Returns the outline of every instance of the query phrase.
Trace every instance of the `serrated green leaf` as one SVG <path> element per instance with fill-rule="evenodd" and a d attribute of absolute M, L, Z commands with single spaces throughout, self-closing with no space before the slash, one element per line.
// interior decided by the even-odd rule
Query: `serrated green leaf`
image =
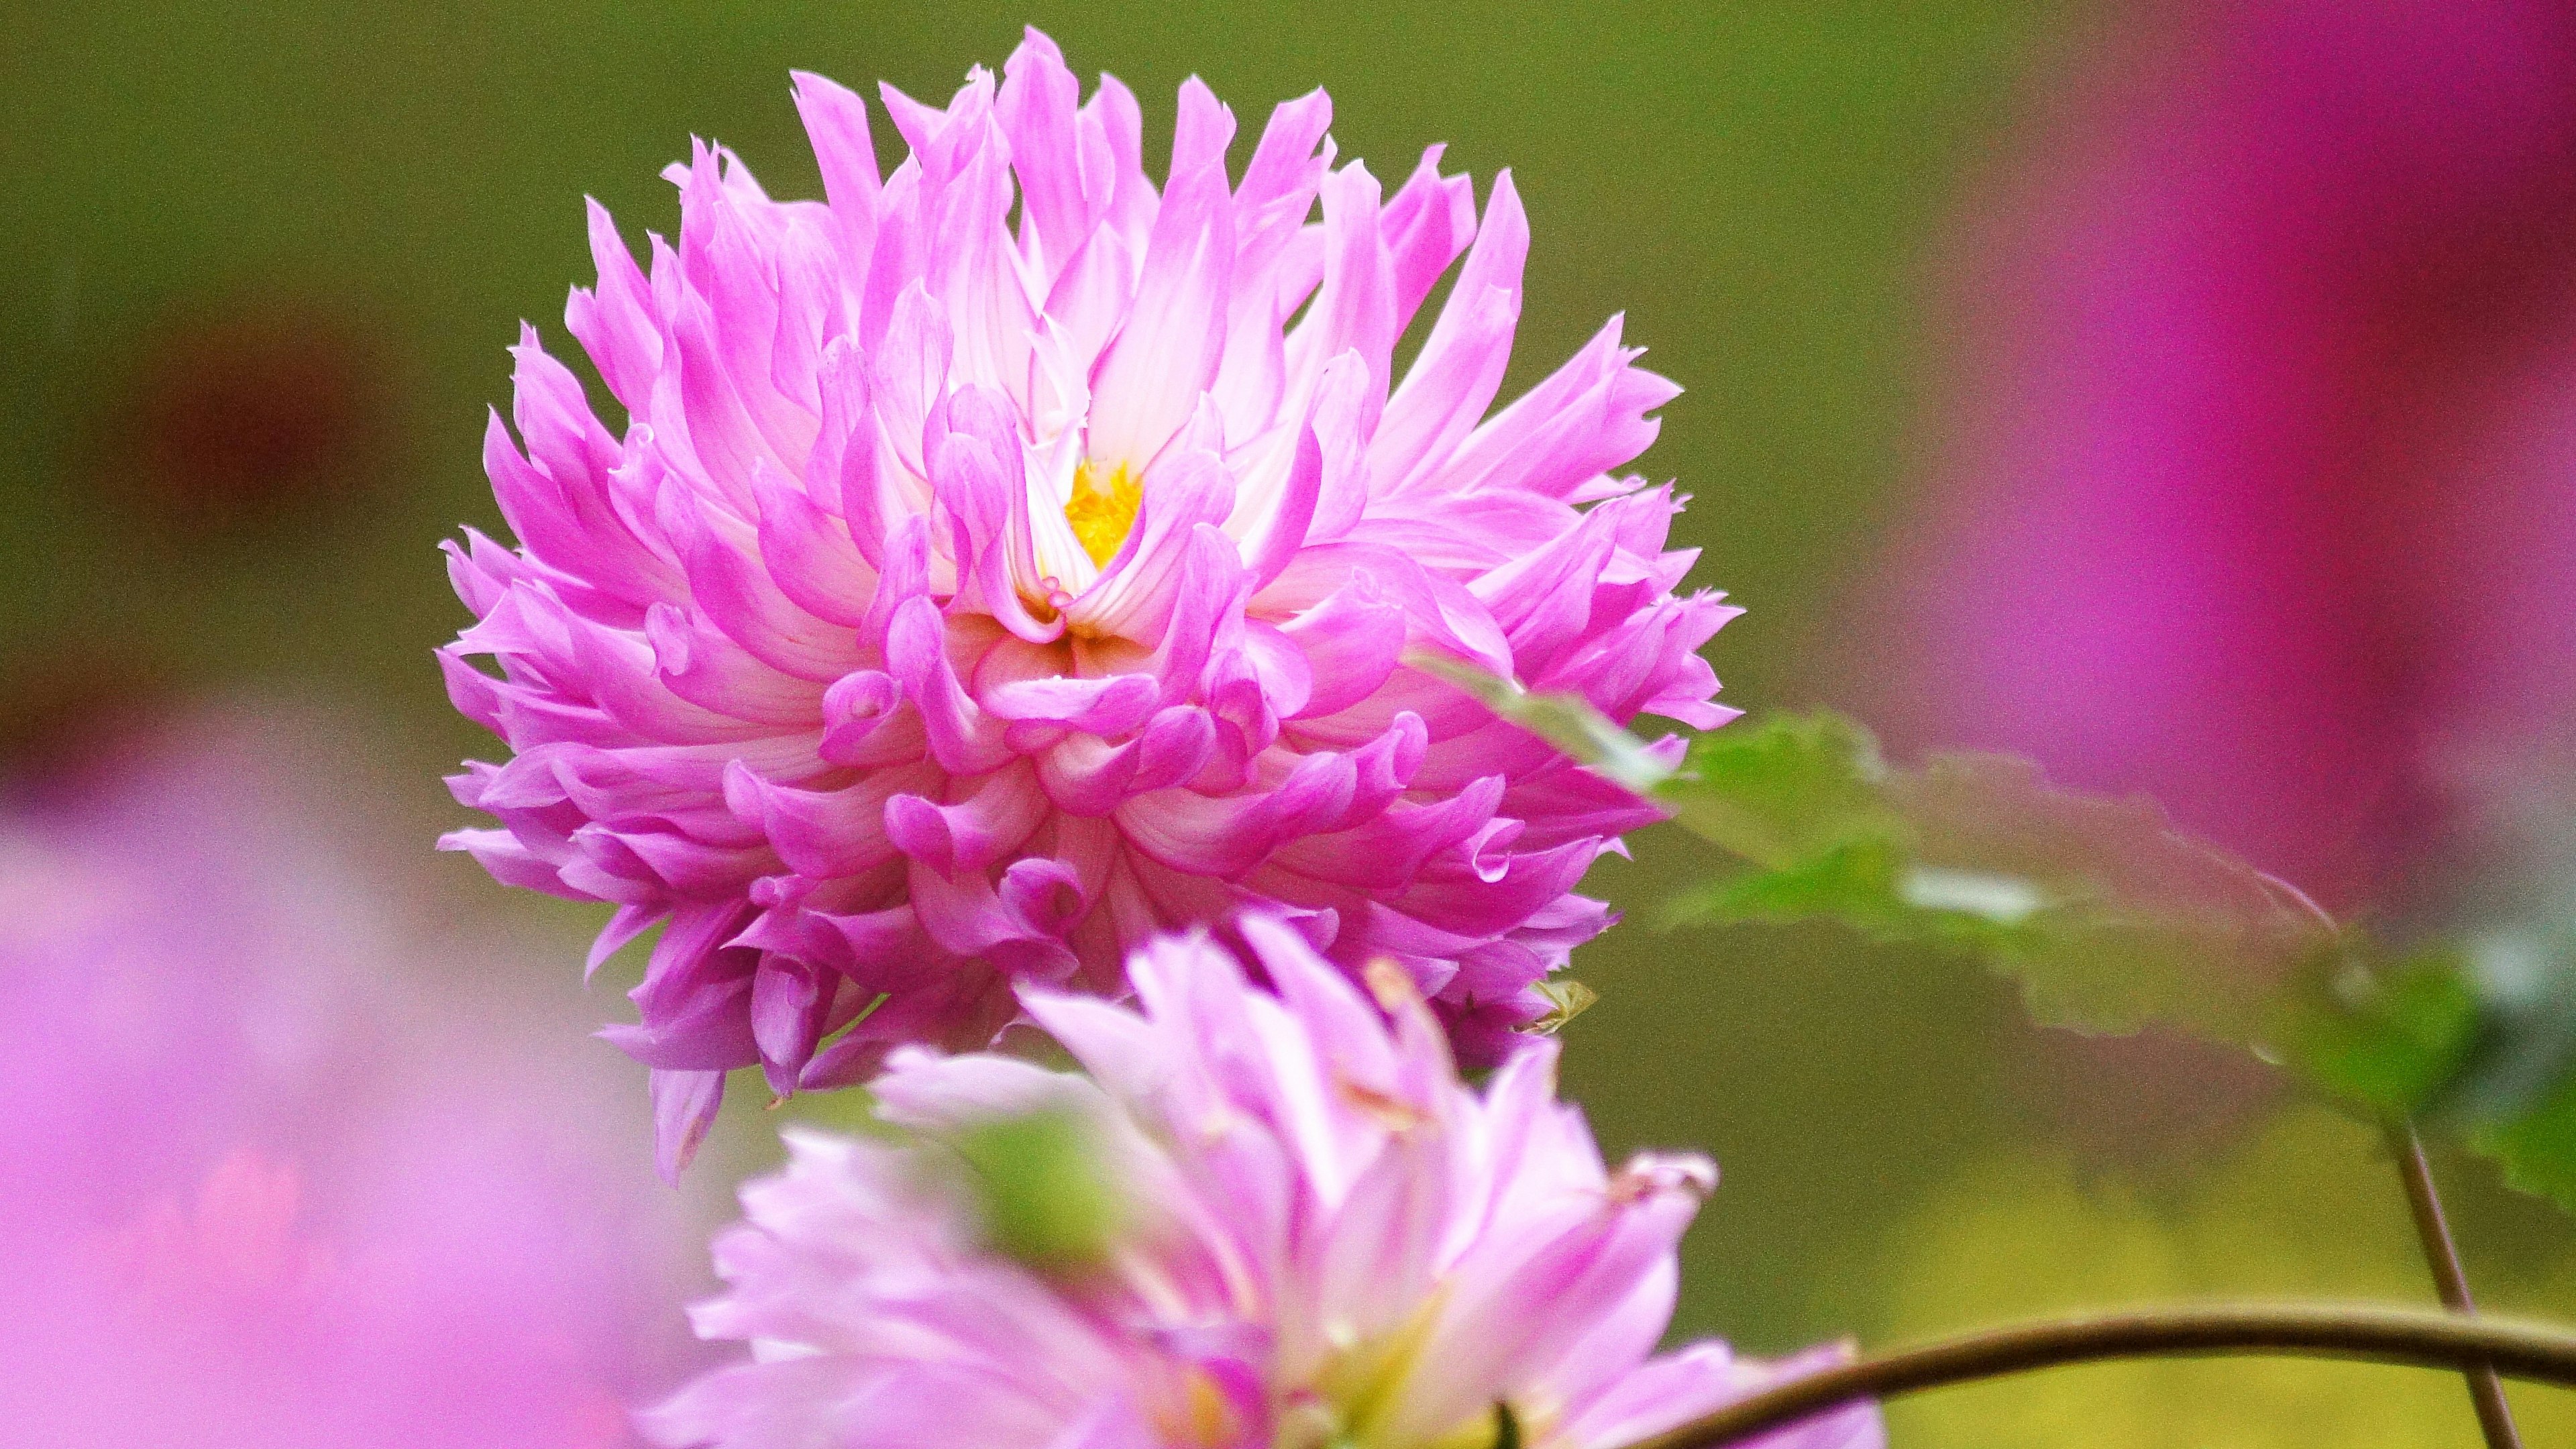
<path fill-rule="evenodd" d="M 1834 920 L 1878 938 L 1902 939 L 1910 934 L 1911 907 L 1899 894 L 1896 881 L 1903 866 L 1903 850 L 1886 840 L 1857 840 L 1783 867 L 1723 869 L 1676 894 L 1659 909 L 1658 922 L 1667 926 L 1760 922 L 1786 924 L 1818 919 Z"/>
<path fill-rule="evenodd" d="M 2478 1004 L 2455 955 L 2429 951 L 2375 966 L 2361 950 L 2319 956 L 2282 998 L 2281 1039 L 2291 1062 L 2330 1092 L 2392 1116 L 2416 1114 L 2454 1076 L 2471 1051 L 2477 1031 Z"/>
<path fill-rule="evenodd" d="M 2576 947 L 2525 930 L 2495 933 L 2382 961 L 2357 952 L 2327 973 L 2319 971 L 2284 999 L 2297 1068 L 2329 1090 L 2389 1116 L 2407 1116 L 2498 1160 L 2509 1182 L 2576 1212 L 2576 1038 Z"/>
<path fill-rule="evenodd" d="M 2036 1020 L 2081 1031 L 2122 1033 L 2160 1022 L 2252 1049 L 2336 1098 L 2380 1116 L 2406 1115 L 2499 1159 L 2512 1182 L 2576 1210 L 2576 865 L 2576 847 L 2557 855 L 2557 899 L 2542 928 L 2470 931 L 2461 946 L 2386 958 L 2370 940 L 2336 926 L 2294 889 L 2176 827 L 2152 800 L 2099 798 L 2052 788 L 2030 762 L 1995 755 L 1940 755 L 1915 772 L 1889 768 L 1866 729 L 1830 713 L 1779 716 L 1696 737 L 1677 768 L 1574 697 L 1532 695 L 1451 660 L 1430 667 L 1606 776 L 1652 797 L 1724 855 L 1661 910 L 1666 924 L 1831 921 L 1876 940 L 1964 953 L 2017 980 Z"/>
<path fill-rule="evenodd" d="M 2521 1190 L 2550 1198 L 2570 1213 L 2576 1213 L 2576 1074 L 2562 1081 L 2555 1094 L 2522 1116 L 2487 1126 L 2472 1134 L 2470 1145 L 2499 1161 L 2508 1183 Z"/>
<path fill-rule="evenodd" d="M 2250 1045 L 2261 1035 L 2264 997 L 2298 959 L 2332 937 L 2329 928 L 2253 868 L 2180 833 L 2151 801 L 2087 797 L 2051 788 L 2027 761 L 1972 753 L 1937 757 L 1921 772 L 1888 769 L 1867 732 L 1849 721 L 1822 714 L 1781 718 L 1695 740 L 1682 769 L 1657 792 L 1684 825 L 1725 848 L 1741 862 L 1686 891 L 1666 915 L 1679 921 L 1833 920 L 1878 940 L 1964 951 L 2019 979 L 2034 1015 L 2047 1024 L 2095 1032 L 2130 1032 L 2159 1019 Z"/>
<path fill-rule="evenodd" d="M 1842 717 L 1821 712 L 1811 715 L 1781 715 L 1699 735 L 1692 741 L 1680 767 L 1651 791 L 1684 827 L 1757 865 L 1790 869 L 1848 843 L 1874 839 L 1903 840 L 1907 826 L 1881 798 L 1886 769 L 1868 732 Z"/>
<path fill-rule="evenodd" d="M 2546 896 L 2520 920 L 2403 953 L 2381 955 L 2358 935 L 2340 960 L 2316 963 L 2281 1000 L 2291 1064 L 2324 1089 L 2385 1116 L 2401 1116 L 2496 1159 L 2513 1186 L 2547 1196 L 2576 1213 L 2576 934 L 2549 922 Z"/>
<path fill-rule="evenodd" d="M 2262 998 L 2333 931 L 2261 872 L 2179 832 L 2151 801 L 2098 799 L 2053 789 L 2029 762 L 1993 755 L 1939 756 L 1920 772 L 1891 771 L 1867 729 L 1831 712 L 1778 716 L 1696 736 L 1676 769 L 1576 696 L 1533 694 L 1456 660 L 1423 655 L 1413 659 L 1597 771 L 1670 807 L 1677 822 L 1733 857 L 1664 910 L 1667 921 L 1835 921 L 1880 940 L 1964 950 L 2017 977 L 2041 1020 L 2077 1029 L 2126 1032 L 2159 1018 L 2249 1044 L 2266 1024 Z"/>

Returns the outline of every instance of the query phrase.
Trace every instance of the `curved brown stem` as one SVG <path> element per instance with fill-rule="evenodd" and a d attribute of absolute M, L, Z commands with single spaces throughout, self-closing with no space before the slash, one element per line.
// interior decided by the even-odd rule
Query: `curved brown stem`
<path fill-rule="evenodd" d="M 1784 1384 L 1691 1423 L 1633 1444 L 1626 1449 L 1717 1449 L 1850 1403 L 2068 1364 L 2135 1357 L 2255 1354 L 2350 1359 L 2463 1370 L 2483 1365 L 2502 1375 L 2576 1387 L 2576 1332 L 2560 1327 L 2364 1305 L 2294 1304 L 2141 1309 L 2006 1326 L 1841 1365 Z"/>
<path fill-rule="evenodd" d="M 2451 1236 L 2421 1141 L 2410 1124 L 2399 1120 L 2387 1126 L 2388 1139 L 2405 1185 L 2411 1214 L 2443 1304 L 2455 1314 L 2474 1315 L 2475 1308 L 2456 1247 Z M 2522 1449 L 2500 1376 L 2490 1365 L 2478 1364 L 2463 1371 L 2488 1449 Z"/>

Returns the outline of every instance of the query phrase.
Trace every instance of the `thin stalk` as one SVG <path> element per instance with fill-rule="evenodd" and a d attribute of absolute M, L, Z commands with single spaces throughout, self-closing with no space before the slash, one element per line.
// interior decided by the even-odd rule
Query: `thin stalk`
<path fill-rule="evenodd" d="M 2455 1242 L 2451 1236 L 2421 1141 L 2409 1122 L 2400 1120 L 2387 1125 L 2388 1142 L 2399 1166 L 2413 1220 L 2442 1303 L 2454 1313 L 2466 1316 L 2476 1312 Z M 2520 1441 L 2500 1376 L 2491 1365 L 2478 1364 L 2465 1369 L 2464 1376 L 2488 1449 L 2520 1449 Z"/>
<path fill-rule="evenodd" d="M 2454 1313 L 2473 1316 L 2475 1308 L 2455 1242 L 2451 1236 L 2421 1142 L 2410 1121 L 2399 1119 L 2386 1125 L 2389 1146 L 2399 1166 L 2413 1221 L 2443 1304 Z M 2463 1375 L 2488 1449 L 2522 1449 L 2501 1379 L 2491 1366 L 2480 1364 L 2464 1368 Z M 2286 880 L 2267 874 L 2263 878 L 2315 918 L 2330 935 L 2340 932 L 2339 924 L 2314 899 Z"/>
<path fill-rule="evenodd" d="M 1691 1423 L 1627 1446 L 1631 1449 L 1718 1449 L 1848 1404 L 1965 1382 L 2083 1362 L 2155 1356 L 2281 1355 L 2360 1360 L 2465 1370 L 2479 1365 L 2506 1375 L 2576 1388 L 2576 1332 L 2565 1328 L 2365 1305 L 2294 1304 L 2142 1309 L 2005 1326 L 1854 1362 L 1801 1377 Z"/>

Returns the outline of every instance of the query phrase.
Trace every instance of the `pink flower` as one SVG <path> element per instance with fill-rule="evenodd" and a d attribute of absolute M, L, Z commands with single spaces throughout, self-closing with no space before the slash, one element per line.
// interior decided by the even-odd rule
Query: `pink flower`
<path fill-rule="evenodd" d="M 2097 790 L 2149 790 L 2181 817 L 2340 906 L 2424 890 L 2429 857 L 2457 852 L 2460 761 L 2567 750 L 2576 689 L 2576 253 L 2576 10 L 2552 0 L 2462 0 L 2438 6 L 2259 0 L 2259 4 L 2150 4 L 2088 65 L 2069 68 L 2019 167 L 2005 175 L 1965 239 L 1958 354 L 1947 361 L 1952 448 L 1902 550 L 1882 566 L 1852 684 L 1900 742 L 1994 744 L 2036 754 L 2059 776 Z"/>
<path fill-rule="evenodd" d="M 1017 980 L 1119 992 L 1122 953 L 1156 930 L 1278 908 L 1342 965 L 1397 960 L 1477 1061 L 1549 1007 L 1535 986 L 1608 918 L 1573 889 L 1594 857 L 1654 813 L 1404 661 L 1434 650 L 1543 688 L 1579 691 L 1610 714 L 1720 724 L 1713 673 L 1694 652 L 1733 613 L 1712 594 L 1673 595 L 1695 555 L 1662 547 L 1679 499 L 1611 471 L 1649 445 L 1673 385 L 1636 367 L 1615 320 L 1557 374 L 1490 418 L 1519 309 L 1528 224 L 1506 175 L 1478 218 L 1468 178 L 1439 174 L 1437 147 L 1391 197 L 1358 162 L 1335 168 L 1322 92 L 1280 105 L 1237 182 L 1225 169 L 1234 118 L 1197 80 L 1182 86 L 1170 175 L 1159 193 L 1141 168 L 1136 100 L 1108 77 L 1085 104 L 1051 41 L 1032 32 L 997 85 L 979 68 L 945 111 L 883 92 L 912 156 L 880 182 L 862 101 L 818 76 L 796 81 L 829 201 L 772 202 L 731 155 L 705 146 L 669 173 L 682 192 L 678 246 L 653 238 L 648 273 L 593 206 L 597 288 L 573 292 L 566 320 L 629 417 L 622 438 L 595 420 L 578 382 L 527 334 L 517 351 L 516 442 L 495 416 L 485 459 L 517 550 L 474 534 L 450 549 L 455 587 L 480 620 L 442 654 L 455 703 L 518 751 L 454 779 L 457 797 L 501 823 L 449 837 L 505 881 L 619 906 L 593 958 L 665 922 L 618 1043 L 653 1069 L 666 1161 L 678 1163 L 713 1114 L 727 1069 L 759 1061 L 778 1093 L 863 1080 L 900 1041 L 979 1047 L 1015 1017 Z M 1392 350 L 1435 283 L 1463 253 L 1453 292 L 1400 383 Z"/>
<path fill-rule="evenodd" d="M 1400 970 L 1368 973 L 1391 1022 L 1284 924 L 1254 916 L 1241 925 L 1278 994 L 1254 987 L 1231 955 L 1200 934 L 1150 942 L 1129 963 L 1140 1012 L 1086 997 L 1025 990 L 1028 1010 L 1090 1070 L 1086 1079 L 1001 1056 L 898 1051 L 872 1089 L 894 1141 L 792 1134 L 789 1170 L 744 1190 L 748 1221 L 717 1240 L 718 1267 L 732 1289 L 695 1311 L 702 1335 L 751 1340 L 755 1359 L 710 1373 L 643 1419 L 662 1444 L 748 1449 L 938 1443 L 1095 1449 L 1315 1449 L 1328 1444 L 1384 1449 L 1613 1446 L 1671 1427 L 1840 1353 L 1830 1348 L 1777 1366 L 1746 1363 L 1711 1341 L 1653 1357 L 1677 1290 L 1676 1243 L 1715 1174 L 1704 1157 L 1646 1154 L 1609 1173 L 1578 1111 L 1553 1099 L 1554 1043 L 1538 1041 L 1509 1057 L 1480 1096 L 1460 1083 L 1436 1020 Z M 1087 1260 L 1045 1262 L 997 1252 L 947 1150 L 993 1123 L 1046 1114 L 1078 1123 L 1118 1204 L 1113 1226 Z M 1777 1449 L 1852 1449 L 1881 1442 L 1876 1410 L 1862 1405 L 1768 1440 Z"/>
<path fill-rule="evenodd" d="M 367 792 L 326 763 L 364 749 L 367 735 L 281 725 L 271 702 L 159 728 L 91 768 L 0 807 L 0 1074 L 0 1441 L 62 1449 L 329 1449 L 395 1443 L 418 1449 L 582 1449 L 635 1443 L 623 1404 L 678 1380 L 693 1350 L 678 1322 L 696 1216 L 612 1139 L 644 1123 L 616 1089 L 613 1059 L 585 1064 L 551 1048 L 535 1002 L 506 994 L 521 965 L 455 932 L 449 911 L 431 936 L 415 883 L 359 864 L 387 847 L 333 807 Z M 449 1008 L 438 973 L 479 962 L 476 1010 Z"/>

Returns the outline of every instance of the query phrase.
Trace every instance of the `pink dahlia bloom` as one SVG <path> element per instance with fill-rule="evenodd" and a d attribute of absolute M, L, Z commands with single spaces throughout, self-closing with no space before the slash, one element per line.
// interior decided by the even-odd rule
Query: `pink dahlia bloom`
<path fill-rule="evenodd" d="M 1663 548 L 1677 496 L 1609 472 L 1648 446 L 1674 385 L 1636 368 L 1615 320 L 1565 368 L 1490 418 L 1519 310 L 1528 225 L 1506 175 L 1478 217 L 1467 177 L 1440 174 L 1436 147 L 1391 198 L 1360 163 L 1335 166 L 1322 92 L 1279 106 L 1237 182 L 1226 170 L 1234 119 L 1197 80 L 1182 87 L 1170 173 L 1159 192 L 1141 168 L 1136 100 L 1105 76 L 1086 103 L 1051 42 L 1033 32 L 996 82 L 979 68 L 944 111 L 883 92 L 912 156 L 880 181 L 862 101 L 810 74 L 796 85 L 829 200 L 773 202 L 730 154 L 701 146 L 683 168 L 678 246 L 653 238 L 648 273 L 593 206 L 597 288 L 573 292 L 566 319 L 628 416 L 622 437 L 596 420 L 574 376 L 527 338 L 517 350 L 516 441 L 495 416 L 485 457 L 518 549 L 472 534 L 451 550 L 454 585 L 480 620 L 443 654 L 454 700 L 519 753 L 455 778 L 457 796 L 501 823 L 450 837 L 505 881 L 618 905 L 594 957 L 665 922 L 636 998 L 642 1021 L 609 1034 L 654 1070 L 667 1158 L 679 1159 L 715 1109 L 725 1070 L 758 1061 L 779 1093 L 863 1079 L 899 1041 L 981 1047 L 1016 1015 L 1015 980 L 1119 992 L 1122 953 L 1155 930 L 1280 908 L 1338 962 L 1399 961 L 1476 1060 L 1549 1007 L 1535 986 L 1608 918 L 1573 889 L 1592 859 L 1653 812 L 1404 661 L 1434 650 L 1541 688 L 1578 691 L 1621 721 L 1648 711 L 1704 728 L 1725 719 L 1699 648 L 1731 614 L 1715 594 L 1674 595 L 1695 554 Z M 1436 281 L 1463 255 L 1452 295 L 1399 383 L 1391 354 Z"/>
<path fill-rule="evenodd" d="M 753 1341 L 754 1360 L 712 1372 L 643 1419 L 664 1445 L 740 1449 L 940 1443 L 1096 1449 L 1468 1449 L 1618 1445 L 1671 1427 L 1838 1355 L 1831 1347 L 1776 1366 L 1743 1362 L 1713 1341 L 1654 1356 L 1677 1290 L 1676 1243 L 1715 1176 L 1704 1157 L 1646 1154 L 1609 1173 L 1577 1109 L 1554 1100 L 1554 1043 L 1514 1053 L 1480 1095 L 1459 1082 L 1437 1018 L 1394 967 L 1368 973 L 1387 1018 L 1284 924 L 1254 916 L 1240 926 L 1278 994 L 1253 986 L 1232 955 L 1202 934 L 1150 942 L 1129 962 L 1139 1007 L 1026 989 L 1027 1009 L 1090 1070 L 1088 1079 L 1001 1056 L 899 1051 L 872 1089 L 896 1140 L 792 1135 L 789 1170 L 744 1191 L 748 1222 L 718 1239 L 717 1263 L 731 1291 L 696 1310 L 703 1335 Z M 1078 1124 L 1117 1205 L 1113 1228 L 1085 1262 L 1045 1261 L 997 1252 L 947 1150 L 991 1123 L 1046 1114 Z M 1882 1442 L 1876 1410 L 1861 1405 L 1763 1441 L 1780 1449 L 1856 1449 Z"/>

